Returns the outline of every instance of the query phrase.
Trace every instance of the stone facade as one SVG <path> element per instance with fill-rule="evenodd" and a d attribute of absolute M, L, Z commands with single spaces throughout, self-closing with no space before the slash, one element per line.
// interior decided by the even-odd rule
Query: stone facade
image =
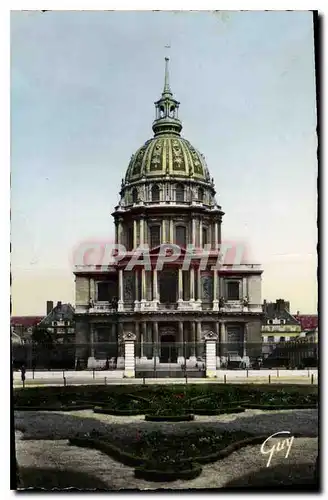
<path fill-rule="evenodd" d="M 166 67 L 165 84 L 161 99 L 156 103 L 156 118 L 153 125 L 154 138 L 148 141 L 132 157 L 121 186 L 120 201 L 114 212 L 116 243 L 125 246 L 127 253 L 111 266 L 79 266 L 75 269 L 76 287 L 76 340 L 80 354 L 89 365 L 114 360 L 117 365 L 125 365 L 126 376 L 132 376 L 131 353 L 134 349 L 135 367 L 184 365 L 192 367 L 211 355 L 210 372 L 231 360 L 247 364 L 250 358 L 261 354 L 261 269 L 259 265 L 238 263 L 217 265 L 220 257 L 222 210 L 217 203 L 214 182 L 211 178 L 203 155 L 194 149 L 191 144 L 180 136 L 182 125 L 177 115 L 179 104 L 173 97 L 168 81 L 168 68 Z M 179 250 L 179 256 L 165 261 L 164 267 L 158 266 L 163 244 L 175 245 Z M 144 256 L 140 249 L 149 248 L 148 259 L 149 268 L 136 264 L 136 254 Z M 127 333 L 135 335 L 133 349 L 124 343 Z M 207 332 L 213 332 L 214 336 L 206 348 Z M 87 341 L 88 349 L 79 345 Z"/>

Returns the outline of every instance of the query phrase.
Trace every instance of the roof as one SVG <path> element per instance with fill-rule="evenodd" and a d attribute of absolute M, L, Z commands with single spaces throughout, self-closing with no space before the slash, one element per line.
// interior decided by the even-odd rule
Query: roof
<path fill-rule="evenodd" d="M 147 141 L 132 157 L 126 173 L 125 182 L 130 183 L 146 177 L 151 178 L 165 177 L 184 178 L 192 179 L 210 183 L 210 178 L 204 157 L 185 139 L 179 136 L 168 134 L 159 137 L 155 137 Z"/>
<path fill-rule="evenodd" d="M 75 313 L 73 306 L 70 304 L 64 304 L 60 303 L 55 306 L 54 307 L 47 316 L 43 317 L 41 323 L 42 325 L 46 325 L 50 322 L 56 320 L 58 320 L 61 315 L 66 319 L 69 318 L 73 318 Z"/>
<path fill-rule="evenodd" d="M 45 317 L 43 316 L 12 316 L 10 322 L 11 326 L 22 326 L 27 328 L 32 327 L 38 324 Z"/>
<path fill-rule="evenodd" d="M 279 309 L 272 307 L 267 307 L 266 313 L 265 314 L 265 318 L 266 320 L 271 319 L 283 319 L 285 320 L 287 324 L 294 325 L 299 325 L 299 321 L 291 314 L 284 308 L 285 309 Z"/>
<path fill-rule="evenodd" d="M 304 330 L 313 330 L 317 328 L 318 326 L 318 315 L 296 315 L 294 316 L 300 323 L 303 331 Z"/>

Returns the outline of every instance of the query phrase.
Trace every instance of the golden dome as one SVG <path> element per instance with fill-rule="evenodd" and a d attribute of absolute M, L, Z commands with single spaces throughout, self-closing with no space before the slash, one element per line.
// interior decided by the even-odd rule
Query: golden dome
<path fill-rule="evenodd" d="M 195 180 L 210 182 L 210 178 L 204 157 L 185 139 L 179 136 L 167 134 L 152 138 L 145 143 L 132 157 L 126 173 L 125 183 L 131 183 L 139 180 L 145 178 L 149 179 L 168 176 L 171 177 L 193 178 Z"/>

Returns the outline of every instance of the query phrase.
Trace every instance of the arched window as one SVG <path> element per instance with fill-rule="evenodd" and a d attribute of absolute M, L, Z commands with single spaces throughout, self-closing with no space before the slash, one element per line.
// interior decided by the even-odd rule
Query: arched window
<path fill-rule="evenodd" d="M 203 202 L 204 200 L 204 191 L 202 187 L 201 186 L 198 190 L 198 201 Z"/>
<path fill-rule="evenodd" d="M 157 185 L 153 185 L 151 191 L 151 197 L 152 201 L 159 201 L 160 199 L 160 190 L 158 186 Z"/>
<path fill-rule="evenodd" d="M 181 184 L 177 184 L 176 187 L 176 201 L 179 202 L 183 202 L 184 200 L 184 186 Z"/>
<path fill-rule="evenodd" d="M 176 244 L 182 247 L 186 247 L 186 227 L 184 226 L 176 226 L 176 239 L 175 237 Z"/>
<path fill-rule="evenodd" d="M 151 227 L 150 228 L 150 244 L 151 248 L 154 248 L 160 245 L 160 227 L 159 225 L 155 225 Z"/>
<path fill-rule="evenodd" d="M 280 337 L 280 342 L 285 342 L 285 337 L 283 336 Z"/>
<path fill-rule="evenodd" d="M 133 188 L 132 193 L 132 201 L 133 203 L 137 203 L 138 197 L 138 193 L 137 188 Z"/>

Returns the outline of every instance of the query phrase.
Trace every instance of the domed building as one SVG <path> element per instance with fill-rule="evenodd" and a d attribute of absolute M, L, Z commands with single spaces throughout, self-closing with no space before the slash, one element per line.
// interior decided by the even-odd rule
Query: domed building
<path fill-rule="evenodd" d="M 169 81 L 168 57 L 166 58 L 164 88 L 160 99 L 155 103 L 156 115 L 152 127 L 154 135 L 133 154 L 121 184 L 119 204 L 112 213 L 115 223 L 115 241 L 120 249 L 115 264 L 107 266 L 78 265 L 74 271 L 76 278 L 76 329 L 77 357 L 80 366 L 96 367 L 104 365 L 115 366 L 117 374 L 133 364 L 134 374 L 145 376 L 156 371 L 166 375 L 178 376 L 184 366 L 196 376 L 202 376 L 205 359 L 205 337 L 209 331 L 216 341 L 216 368 L 233 362 L 247 366 L 251 359 L 261 355 L 261 267 L 254 264 L 227 264 L 220 260 L 221 230 L 223 211 L 217 202 L 214 181 L 210 176 L 204 156 L 181 135 L 182 127 L 178 112 L 180 103 L 174 98 Z M 133 361 L 126 359 L 125 341 L 133 343 Z"/>

